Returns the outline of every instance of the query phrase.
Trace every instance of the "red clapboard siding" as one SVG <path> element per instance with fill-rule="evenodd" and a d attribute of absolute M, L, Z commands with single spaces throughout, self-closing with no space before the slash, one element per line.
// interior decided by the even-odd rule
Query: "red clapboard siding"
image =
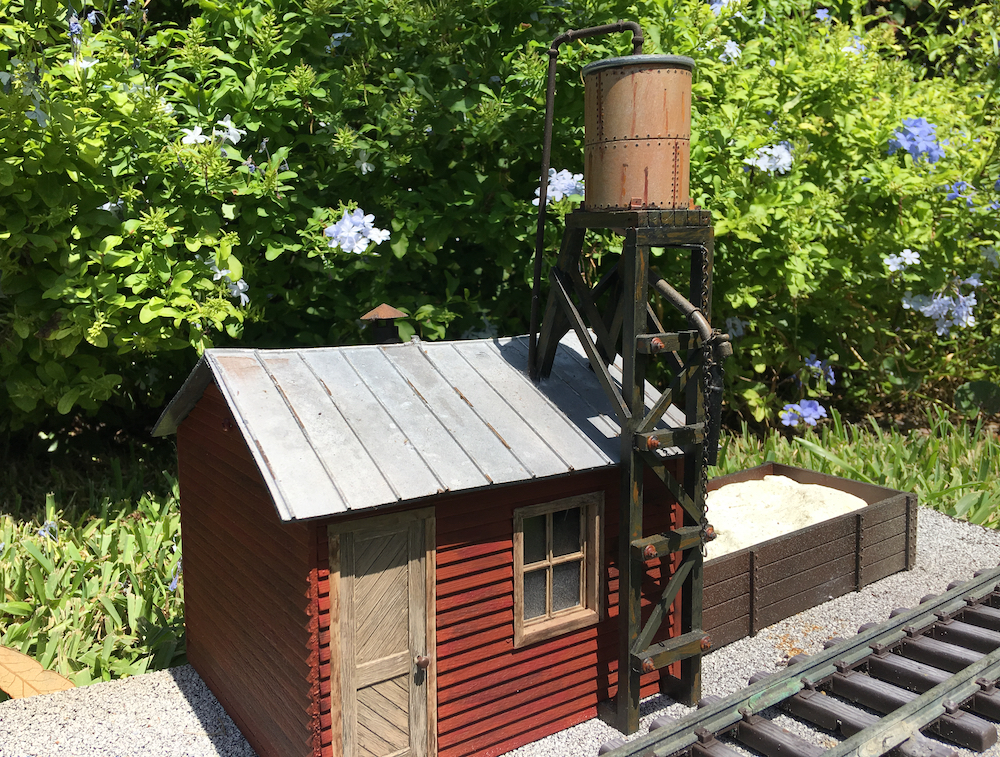
<path fill-rule="evenodd" d="M 316 655 L 318 648 L 314 575 L 318 572 L 312 526 L 281 523 L 251 455 L 239 434 L 222 429 L 229 412 L 217 388 L 211 384 L 178 430 L 178 461 L 181 484 L 181 515 L 184 538 L 186 622 L 189 659 L 261 757 L 302 757 L 315 754 L 318 714 L 312 693 L 317 690 Z"/>
<path fill-rule="evenodd" d="M 617 690 L 617 542 L 620 471 L 614 468 L 468 495 L 444 497 L 437 506 L 437 658 L 439 754 L 443 757 L 494 756 L 595 716 L 597 701 L 614 696 Z M 513 575 L 512 534 L 514 508 L 595 491 L 605 491 L 605 618 L 600 624 L 519 649 L 513 649 Z M 645 533 L 664 531 L 681 524 L 679 510 L 660 482 L 648 476 L 645 493 Z M 652 561 L 643 582 L 645 616 L 649 612 L 672 569 Z M 658 692 L 658 673 L 642 676 L 643 697 Z M 676 614 L 672 612 L 657 637 L 658 641 L 678 631 Z"/>

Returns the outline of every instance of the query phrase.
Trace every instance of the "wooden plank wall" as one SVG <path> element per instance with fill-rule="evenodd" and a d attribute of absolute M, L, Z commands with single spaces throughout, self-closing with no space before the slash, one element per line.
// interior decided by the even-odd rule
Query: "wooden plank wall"
<path fill-rule="evenodd" d="M 318 600 L 317 542 L 314 526 L 281 523 L 266 488 L 217 388 L 212 384 L 178 430 L 178 442 L 188 658 L 261 757 L 303 757 L 316 753 L 319 719 L 313 703 L 318 701 L 318 630 L 316 612 Z"/>
<path fill-rule="evenodd" d="M 439 756 L 445 757 L 492 757 L 595 716 L 597 701 L 612 698 L 617 692 L 617 526 L 620 474 L 618 468 L 443 499 L 437 507 L 437 647 Z M 513 649 L 513 510 L 519 507 L 598 490 L 605 491 L 605 620 L 594 626 L 519 649 Z M 677 524 L 678 510 L 660 482 L 648 476 L 646 486 L 646 533 L 666 530 Z M 663 581 L 659 565 L 651 562 L 644 588 L 645 597 L 658 597 Z M 643 677 L 643 697 L 658 693 L 658 673 Z M 657 640 L 677 632 L 678 619 L 673 612 Z"/>
<path fill-rule="evenodd" d="M 917 501 L 914 495 L 773 463 L 717 479 L 709 484 L 710 490 L 726 483 L 761 478 L 767 474 L 785 475 L 803 483 L 816 483 L 845 490 L 870 502 L 868 507 L 712 560 L 705 563 L 704 627 L 716 648 L 750 635 L 792 615 L 865 586 L 898 571 L 911 568 L 915 560 Z"/>

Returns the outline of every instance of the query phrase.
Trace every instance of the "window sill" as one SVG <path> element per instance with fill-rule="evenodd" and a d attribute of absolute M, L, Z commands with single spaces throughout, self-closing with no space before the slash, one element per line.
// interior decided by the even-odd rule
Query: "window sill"
<path fill-rule="evenodd" d="M 514 643 L 515 648 L 531 645 L 560 635 L 596 624 L 600 619 L 599 613 L 593 610 L 582 608 L 575 608 L 555 617 L 537 621 L 533 623 L 515 624 Z"/>

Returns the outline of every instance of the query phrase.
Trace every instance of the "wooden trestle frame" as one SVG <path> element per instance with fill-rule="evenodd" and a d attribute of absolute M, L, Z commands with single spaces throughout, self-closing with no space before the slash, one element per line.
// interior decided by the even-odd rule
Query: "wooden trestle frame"
<path fill-rule="evenodd" d="M 639 728 L 640 675 L 681 662 L 681 677 L 661 673 L 661 690 L 677 700 L 692 705 L 700 698 L 701 656 L 710 643 L 702 630 L 702 616 L 705 467 L 704 442 L 708 426 L 704 396 L 703 343 L 697 331 L 666 333 L 649 302 L 651 247 L 691 251 L 689 301 L 710 319 L 714 232 L 708 210 L 642 210 L 595 212 L 581 210 L 569 215 L 557 262 L 550 272 L 551 287 L 540 332 L 534 376 L 542 379 L 550 374 L 558 341 L 571 328 L 575 330 L 604 389 L 616 411 L 621 428 L 621 493 L 619 553 L 619 644 L 618 691 L 614 717 L 617 729 L 629 735 Z M 670 533 L 643 535 L 643 473 L 646 466 L 662 479 L 683 509 L 683 525 Z M 625 243 L 619 260 L 592 289 L 584 281 L 579 265 L 587 229 L 624 229 Z M 641 622 L 641 584 L 646 560 L 666 557 L 680 551 L 681 560 L 644 626 Z M 672 383 L 652 409 L 646 413 L 644 387 L 647 360 L 656 353 L 668 360 L 673 376 Z M 679 593 L 682 634 L 657 644 L 651 642 Z M 660 447 L 680 447 L 684 454 L 683 481 L 677 482 L 655 450 Z M 655 428 L 670 404 L 679 404 L 685 413 L 685 425 L 667 430 Z M 608 369 L 618 353 L 623 360 L 620 392 Z"/>

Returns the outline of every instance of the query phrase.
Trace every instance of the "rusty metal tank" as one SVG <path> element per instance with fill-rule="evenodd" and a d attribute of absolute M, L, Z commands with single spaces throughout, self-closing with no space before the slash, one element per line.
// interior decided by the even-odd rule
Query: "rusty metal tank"
<path fill-rule="evenodd" d="M 635 55 L 594 62 L 584 67 L 585 97 L 585 210 L 667 209 L 689 207 L 691 99 L 691 84 L 694 61 L 688 57 L 663 55 Z"/>

